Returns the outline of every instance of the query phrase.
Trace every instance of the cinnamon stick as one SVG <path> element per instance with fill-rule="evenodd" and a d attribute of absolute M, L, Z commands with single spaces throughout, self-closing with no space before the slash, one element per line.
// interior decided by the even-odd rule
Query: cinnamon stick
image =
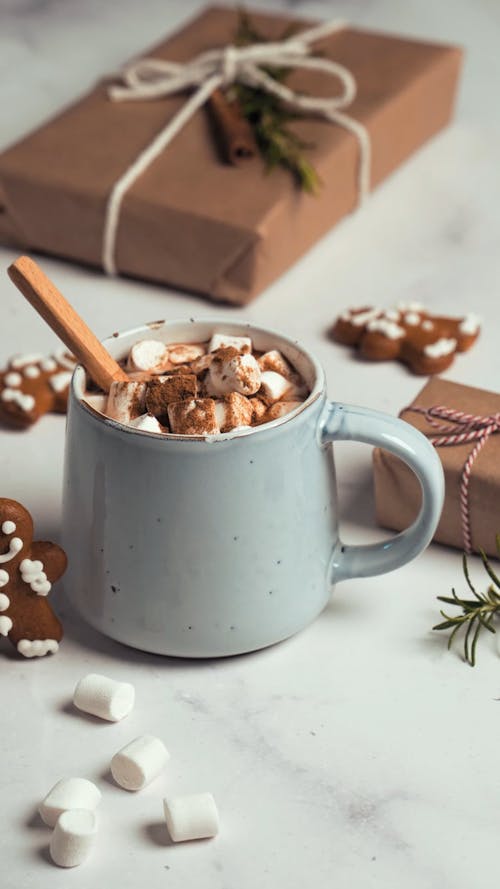
<path fill-rule="evenodd" d="M 210 97 L 208 104 L 217 141 L 225 161 L 233 165 L 237 165 L 246 159 L 253 157 L 257 154 L 257 146 L 252 129 L 248 121 L 242 114 L 237 100 L 229 102 L 223 92 L 219 88 Z"/>

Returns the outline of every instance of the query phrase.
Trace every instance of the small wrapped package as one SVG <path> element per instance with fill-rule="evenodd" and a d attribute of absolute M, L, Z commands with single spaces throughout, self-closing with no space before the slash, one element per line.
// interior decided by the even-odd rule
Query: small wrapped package
<path fill-rule="evenodd" d="M 225 162 L 215 144 L 211 117 L 201 106 L 124 194 L 113 244 L 114 266 L 117 272 L 189 290 L 231 303 L 244 304 L 258 294 L 359 203 L 360 144 L 352 129 L 315 116 L 302 117 L 290 124 L 297 136 L 309 147 L 304 151 L 320 177 L 321 187 L 316 195 L 301 192 L 287 171 L 280 167 L 268 174 L 260 155 L 234 166 Z M 97 267 L 106 266 L 105 219 L 111 190 L 172 117 L 190 100 L 193 89 L 150 100 L 110 101 L 110 77 L 81 100 L 0 155 L 0 241 L 28 250 L 33 249 Z M 317 41 L 311 49 L 318 57 L 342 64 L 356 81 L 356 96 L 342 112 L 364 127 L 371 157 L 368 186 L 373 189 L 413 152 L 448 123 L 451 116 L 462 54 L 456 47 L 405 39 L 346 27 Z M 234 8 L 209 7 L 174 36 L 141 55 L 183 64 L 203 52 L 234 44 L 239 16 Z M 321 71 L 297 67 L 286 81 L 289 88 L 321 99 L 338 95 L 340 82 Z M 269 40 L 280 40 L 290 25 L 299 32 L 312 24 L 251 12 L 252 24 Z"/>
<path fill-rule="evenodd" d="M 445 503 L 434 540 L 467 551 L 478 552 L 481 548 L 490 556 L 498 556 L 495 541 L 496 534 L 500 532 L 500 394 L 462 385 L 434 377 L 424 387 L 411 405 L 400 413 L 400 417 L 428 436 L 435 445 L 445 473 Z M 377 520 L 384 527 L 397 530 L 405 529 L 416 518 L 420 505 L 420 488 L 414 475 L 399 459 L 380 449 L 374 449 L 374 477 Z"/>

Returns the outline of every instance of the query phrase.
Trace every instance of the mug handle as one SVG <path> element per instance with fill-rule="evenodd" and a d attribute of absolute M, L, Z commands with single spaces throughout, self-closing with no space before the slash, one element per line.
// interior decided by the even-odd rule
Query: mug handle
<path fill-rule="evenodd" d="M 422 504 L 418 517 L 409 528 L 390 539 L 375 544 L 351 546 L 338 541 L 332 560 L 332 584 L 349 578 L 373 576 L 394 570 L 413 559 L 427 546 L 434 534 L 441 514 L 444 498 L 444 475 L 441 463 L 434 448 L 424 435 L 405 422 L 386 414 L 365 408 L 332 402 L 327 405 L 321 421 L 320 438 L 322 444 L 344 440 L 353 440 L 381 447 L 403 460 L 417 476 L 422 490 Z"/>

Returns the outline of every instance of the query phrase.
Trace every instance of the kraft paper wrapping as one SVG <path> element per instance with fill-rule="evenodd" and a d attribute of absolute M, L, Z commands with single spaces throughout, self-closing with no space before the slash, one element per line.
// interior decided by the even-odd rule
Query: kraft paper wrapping
<path fill-rule="evenodd" d="M 315 147 L 308 153 L 324 184 L 318 197 L 300 193 L 287 172 L 279 169 L 267 175 L 259 156 L 235 168 L 221 161 L 205 107 L 198 113 L 134 185 L 124 199 L 117 241 L 117 267 L 124 274 L 159 282 L 237 304 L 245 304 L 267 286 L 356 205 L 359 147 L 355 137 L 337 125 L 311 118 L 293 124 L 297 134 Z M 103 81 L 80 101 L 0 155 L 0 242 L 52 254 L 93 266 L 100 266 L 105 203 L 113 184 L 185 100 L 183 95 L 152 101 L 111 103 Z M 450 120 L 461 60 L 460 49 L 348 28 L 317 43 L 314 49 L 350 68 L 359 86 L 356 99 L 346 112 L 367 126 L 372 144 L 372 188 Z M 238 12 L 227 8 L 209 7 L 174 36 L 142 54 L 178 61 L 188 60 L 199 52 L 233 42 Z M 332 95 L 336 81 L 316 72 L 295 72 L 287 82 L 293 88 L 318 96 Z M 258 28 L 271 38 L 279 38 L 290 20 L 279 16 L 251 13 Z"/>
<path fill-rule="evenodd" d="M 491 435 L 474 463 L 469 488 L 469 507 L 473 549 L 476 553 L 480 547 L 489 555 L 497 555 L 495 536 L 500 530 L 500 434 Z M 420 487 L 414 475 L 401 460 L 380 449 L 374 449 L 374 478 L 377 521 L 384 527 L 400 530 L 409 526 L 416 518 L 421 502 Z M 442 515 L 433 540 L 463 549 L 460 509 L 460 483 L 464 464 L 476 442 L 466 444 L 440 447 L 436 449 L 442 463 L 445 474 L 445 501 Z M 477 415 L 490 415 L 500 412 L 500 395 L 480 389 L 453 383 L 437 377 L 430 379 L 412 403 L 426 408 L 439 405 Z M 403 410 L 399 416 L 428 436 L 437 434 L 422 415 Z"/>

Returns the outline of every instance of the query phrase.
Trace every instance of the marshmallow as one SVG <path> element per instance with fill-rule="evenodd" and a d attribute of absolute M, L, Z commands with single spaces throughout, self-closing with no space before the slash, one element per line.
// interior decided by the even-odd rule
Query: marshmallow
<path fill-rule="evenodd" d="M 198 358 L 189 365 L 189 370 L 196 375 L 200 375 L 206 371 L 209 367 L 213 359 L 213 354 L 209 353 Z"/>
<path fill-rule="evenodd" d="M 106 413 L 108 397 L 107 395 L 99 393 L 99 394 L 90 393 L 85 395 L 84 401 L 92 408 L 96 411 L 104 414 Z"/>
<path fill-rule="evenodd" d="M 240 352 L 252 352 L 252 340 L 248 337 L 239 337 L 216 333 L 212 337 L 209 344 L 208 351 L 211 353 L 216 351 L 221 348 L 231 347 L 236 349 Z"/>
<path fill-rule="evenodd" d="M 88 856 L 94 843 L 97 830 L 97 820 L 94 812 L 84 809 L 73 809 L 63 813 L 55 826 L 50 842 L 50 855 L 55 864 L 61 867 L 74 867 L 80 865 Z"/>
<path fill-rule="evenodd" d="M 219 818 L 217 808 L 213 796 L 209 793 L 199 793 L 197 794 L 187 795 L 171 799 L 163 799 L 164 813 L 170 838 L 175 842 L 215 837 L 219 829 Z"/>
<path fill-rule="evenodd" d="M 262 419 L 266 412 L 268 406 L 262 401 L 258 398 L 251 398 L 249 400 L 252 407 L 252 419 L 254 423 L 259 423 Z"/>
<path fill-rule="evenodd" d="M 47 826 L 54 827 L 62 813 L 72 809 L 78 809 L 94 811 L 97 807 L 101 799 L 101 793 L 95 784 L 84 778 L 70 778 L 61 780 L 54 785 L 39 806 L 39 812 L 42 819 Z"/>
<path fill-rule="evenodd" d="M 168 417 L 171 431 L 176 434 L 201 436 L 220 432 L 216 417 L 215 408 L 215 402 L 210 398 L 204 398 L 175 402 L 168 405 Z"/>
<path fill-rule="evenodd" d="M 276 419 L 278 419 L 291 412 L 303 404 L 303 401 L 289 401 L 277 402 L 269 406 L 261 422 L 266 423 Z"/>
<path fill-rule="evenodd" d="M 137 417 L 145 412 L 145 403 L 146 383 L 137 381 L 114 381 L 111 385 L 108 398 L 107 407 L 107 414 L 112 418 L 122 423 L 126 423 L 132 419 Z"/>
<path fill-rule="evenodd" d="M 179 365 L 186 364 L 199 358 L 205 355 L 205 348 L 200 344 L 172 344 L 168 346 L 168 353 L 169 361 L 174 365 Z"/>
<path fill-rule="evenodd" d="M 227 347 L 216 352 L 208 371 L 206 383 L 210 394 L 220 396 L 235 392 L 244 395 L 253 395 L 259 390 L 261 382 L 261 372 L 256 360 L 251 353 L 240 354 L 233 347 Z"/>
<path fill-rule="evenodd" d="M 73 703 L 77 709 L 109 721 L 118 722 L 130 713 L 133 708 L 135 699 L 135 691 L 134 686 L 126 682 L 119 682 L 99 674 L 91 673 L 79 680 L 75 688 L 73 696 Z"/>
<path fill-rule="evenodd" d="M 127 369 L 133 371 L 144 371 L 155 374 L 159 374 L 166 370 L 170 369 L 168 347 L 163 343 L 156 340 L 143 340 L 134 344 L 129 353 L 127 363 Z"/>
<path fill-rule="evenodd" d="M 273 371 L 264 371 L 261 377 L 261 384 L 259 392 L 259 396 L 270 402 L 274 402 L 279 400 L 290 390 L 291 386 L 290 382 L 282 375 Z"/>
<path fill-rule="evenodd" d="M 164 431 L 156 417 L 146 413 L 128 422 L 128 425 L 133 428 L 143 431 L 163 434 Z"/>
<path fill-rule="evenodd" d="M 232 430 L 237 427 L 247 427 L 251 423 L 253 410 L 249 400 L 238 393 L 234 392 L 226 396 L 223 401 L 217 401 L 215 404 L 215 412 L 217 421 L 221 432 L 227 432 Z"/>
<path fill-rule="evenodd" d="M 280 374 L 288 379 L 292 379 L 294 372 L 290 364 L 278 350 L 271 350 L 261 355 L 257 360 L 261 371 L 273 371 Z"/>
<path fill-rule="evenodd" d="M 111 761 L 111 770 L 114 780 L 123 788 L 130 791 L 137 791 L 143 788 L 162 772 L 169 758 L 169 754 L 163 743 L 159 738 L 149 735 L 144 735 L 135 739 L 114 755 Z"/>

